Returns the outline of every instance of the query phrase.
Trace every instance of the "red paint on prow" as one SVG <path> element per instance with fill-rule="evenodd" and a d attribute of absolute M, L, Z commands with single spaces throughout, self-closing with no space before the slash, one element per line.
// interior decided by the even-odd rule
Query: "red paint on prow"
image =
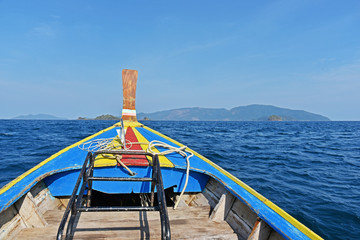
<path fill-rule="evenodd" d="M 125 165 L 130 166 L 149 166 L 149 163 L 145 155 L 123 155 L 122 161 Z M 138 140 L 132 128 L 128 126 L 127 131 L 125 136 L 126 140 L 127 140 L 131 142 L 138 142 Z M 142 150 L 141 146 L 138 144 L 133 144 L 130 148 L 130 150 Z"/>

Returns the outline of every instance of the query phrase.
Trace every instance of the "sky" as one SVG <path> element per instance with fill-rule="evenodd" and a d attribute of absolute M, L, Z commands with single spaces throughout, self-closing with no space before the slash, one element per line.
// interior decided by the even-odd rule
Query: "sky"
<path fill-rule="evenodd" d="M 138 77 L 136 103 L 137 112 L 150 112 L 187 107 L 224 108 L 228 109 L 251 104 L 262 104 L 308 111 L 326 116 L 333 120 L 360 120 L 360 1 L 291 0 L 271 1 L 120 1 L 116 0 L 100 1 L 50 1 L 0 0 L 0 118 L 12 118 L 19 115 L 44 113 L 71 119 L 79 117 L 95 117 L 102 114 L 122 115 L 122 69 L 135 69 L 139 71 Z"/>

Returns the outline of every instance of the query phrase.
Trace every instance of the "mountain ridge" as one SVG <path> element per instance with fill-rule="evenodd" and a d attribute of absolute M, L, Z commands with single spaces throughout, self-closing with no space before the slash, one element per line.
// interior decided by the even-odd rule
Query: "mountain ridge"
<path fill-rule="evenodd" d="M 195 107 L 174 109 L 154 112 L 152 113 L 140 113 L 136 115 L 139 120 L 146 118 L 145 117 L 151 120 L 166 120 L 189 121 L 264 121 L 269 120 L 269 117 L 273 115 L 280 117 L 283 121 L 332 121 L 327 117 L 318 114 L 312 113 L 302 110 L 297 110 L 278 107 L 270 105 L 253 104 L 251 105 L 234 107 L 229 110 L 224 108 L 205 108 Z"/>
<path fill-rule="evenodd" d="M 29 114 L 27 115 L 21 115 L 13 118 L 11 119 L 26 120 L 66 120 L 66 118 L 62 118 L 47 114 Z"/>

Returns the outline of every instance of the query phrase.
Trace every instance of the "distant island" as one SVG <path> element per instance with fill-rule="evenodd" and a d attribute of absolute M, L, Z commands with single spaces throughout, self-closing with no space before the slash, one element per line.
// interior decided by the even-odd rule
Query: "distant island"
<path fill-rule="evenodd" d="M 13 119 L 24 120 L 67 120 L 64 118 L 62 118 L 47 114 L 29 114 L 27 115 L 21 115 L 13 118 Z"/>
<path fill-rule="evenodd" d="M 101 115 L 94 118 L 78 117 L 77 121 L 78 120 L 119 120 L 122 118 L 108 114 L 104 115 Z"/>
<path fill-rule="evenodd" d="M 224 108 L 202 108 L 198 107 L 174 109 L 170 110 L 160 111 L 152 113 L 137 113 L 137 120 L 152 120 L 159 121 L 157 120 L 180 121 L 330 121 L 329 118 L 318 114 L 312 113 L 302 110 L 295 110 L 268 105 L 262 105 L 254 104 L 252 105 L 235 107 L 229 110 Z M 64 120 L 66 119 L 46 114 L 31 114 L 27 115 L 23 115 L 12 119 L 35 120 Z M 82 117 L 78 117 L 77 120 L 120 120 L 120 117 L 109 114 L 101 115 L 94 118 Z"/>
<path fill-rule="evenodd" d="M 272 115 L 270 116 L 269 116 L 268 120 L 271 121 L 283 121 L 282 117 L 276 115 Z"/>
<path fill-rule="evenodd" d="M 302 110 L 295 110 L 268 105 L 262 105 L 254 104 L 252 105 L 235 107 L 229 110 L 222 108 L 217 109 L 209 108 L 199 108 L 199 107 L 175 109 L 171 110 L 160 111 L 152 113 L 140 113 L 136 115 L 138 119 L 164 120 L 177 121 L 330 121 L 330 119 L 324 116 Z"/>

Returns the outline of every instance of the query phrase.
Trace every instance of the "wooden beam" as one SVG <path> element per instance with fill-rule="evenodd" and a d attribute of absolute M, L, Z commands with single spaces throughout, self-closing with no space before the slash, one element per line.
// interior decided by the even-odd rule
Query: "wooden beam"
<path fill-rule="evenodd" d="M 5 212 L 0 213 L 0 239 L 11 239 L 23 229 L 27 227 L 26 226 L 23 220 L 14 206 L 12 205 L 4 211 Z"/>
<path fill-rule="evenodd" d="M 138 73 L 136 70 L 131 70 L 125 69 L 122 71 L 123 87 L 123 102 L 122 119 L 125 121 L 130 121 L 135 122 L 137 121 L 136 114 L 135 102 L 136 96 L 136 88 Z"/>
<path fill-rule="evenodd" d="M 272 229 L 267 223 L 260 219 L 258 219 L 254 226 L 252 231 L 248 238 L 248 240 L 265 240 L 269 239 L 270 234 L 272 230 Z"/>
<path fill-rule="evenodd" d="M 210 219 L 216 222 L 220 222 L 225 220 L 235 200 L 235 198 L 231 193 L 227 192 L 226 194 L 222 194 L 222 195 L 218 203 L 215 207 L 210 216 Z"/>
<path fill-rule="evenodd" d="M 28 228 L 41 227 L 43 227 L 47 225 L 47 224 L 41 213 L 39 211 L 32 196 L 30 192 L 29 192 L 23 197 L 22 201 L 16 201 L 15 206 L 18 210 L 19 214 Z"/>

